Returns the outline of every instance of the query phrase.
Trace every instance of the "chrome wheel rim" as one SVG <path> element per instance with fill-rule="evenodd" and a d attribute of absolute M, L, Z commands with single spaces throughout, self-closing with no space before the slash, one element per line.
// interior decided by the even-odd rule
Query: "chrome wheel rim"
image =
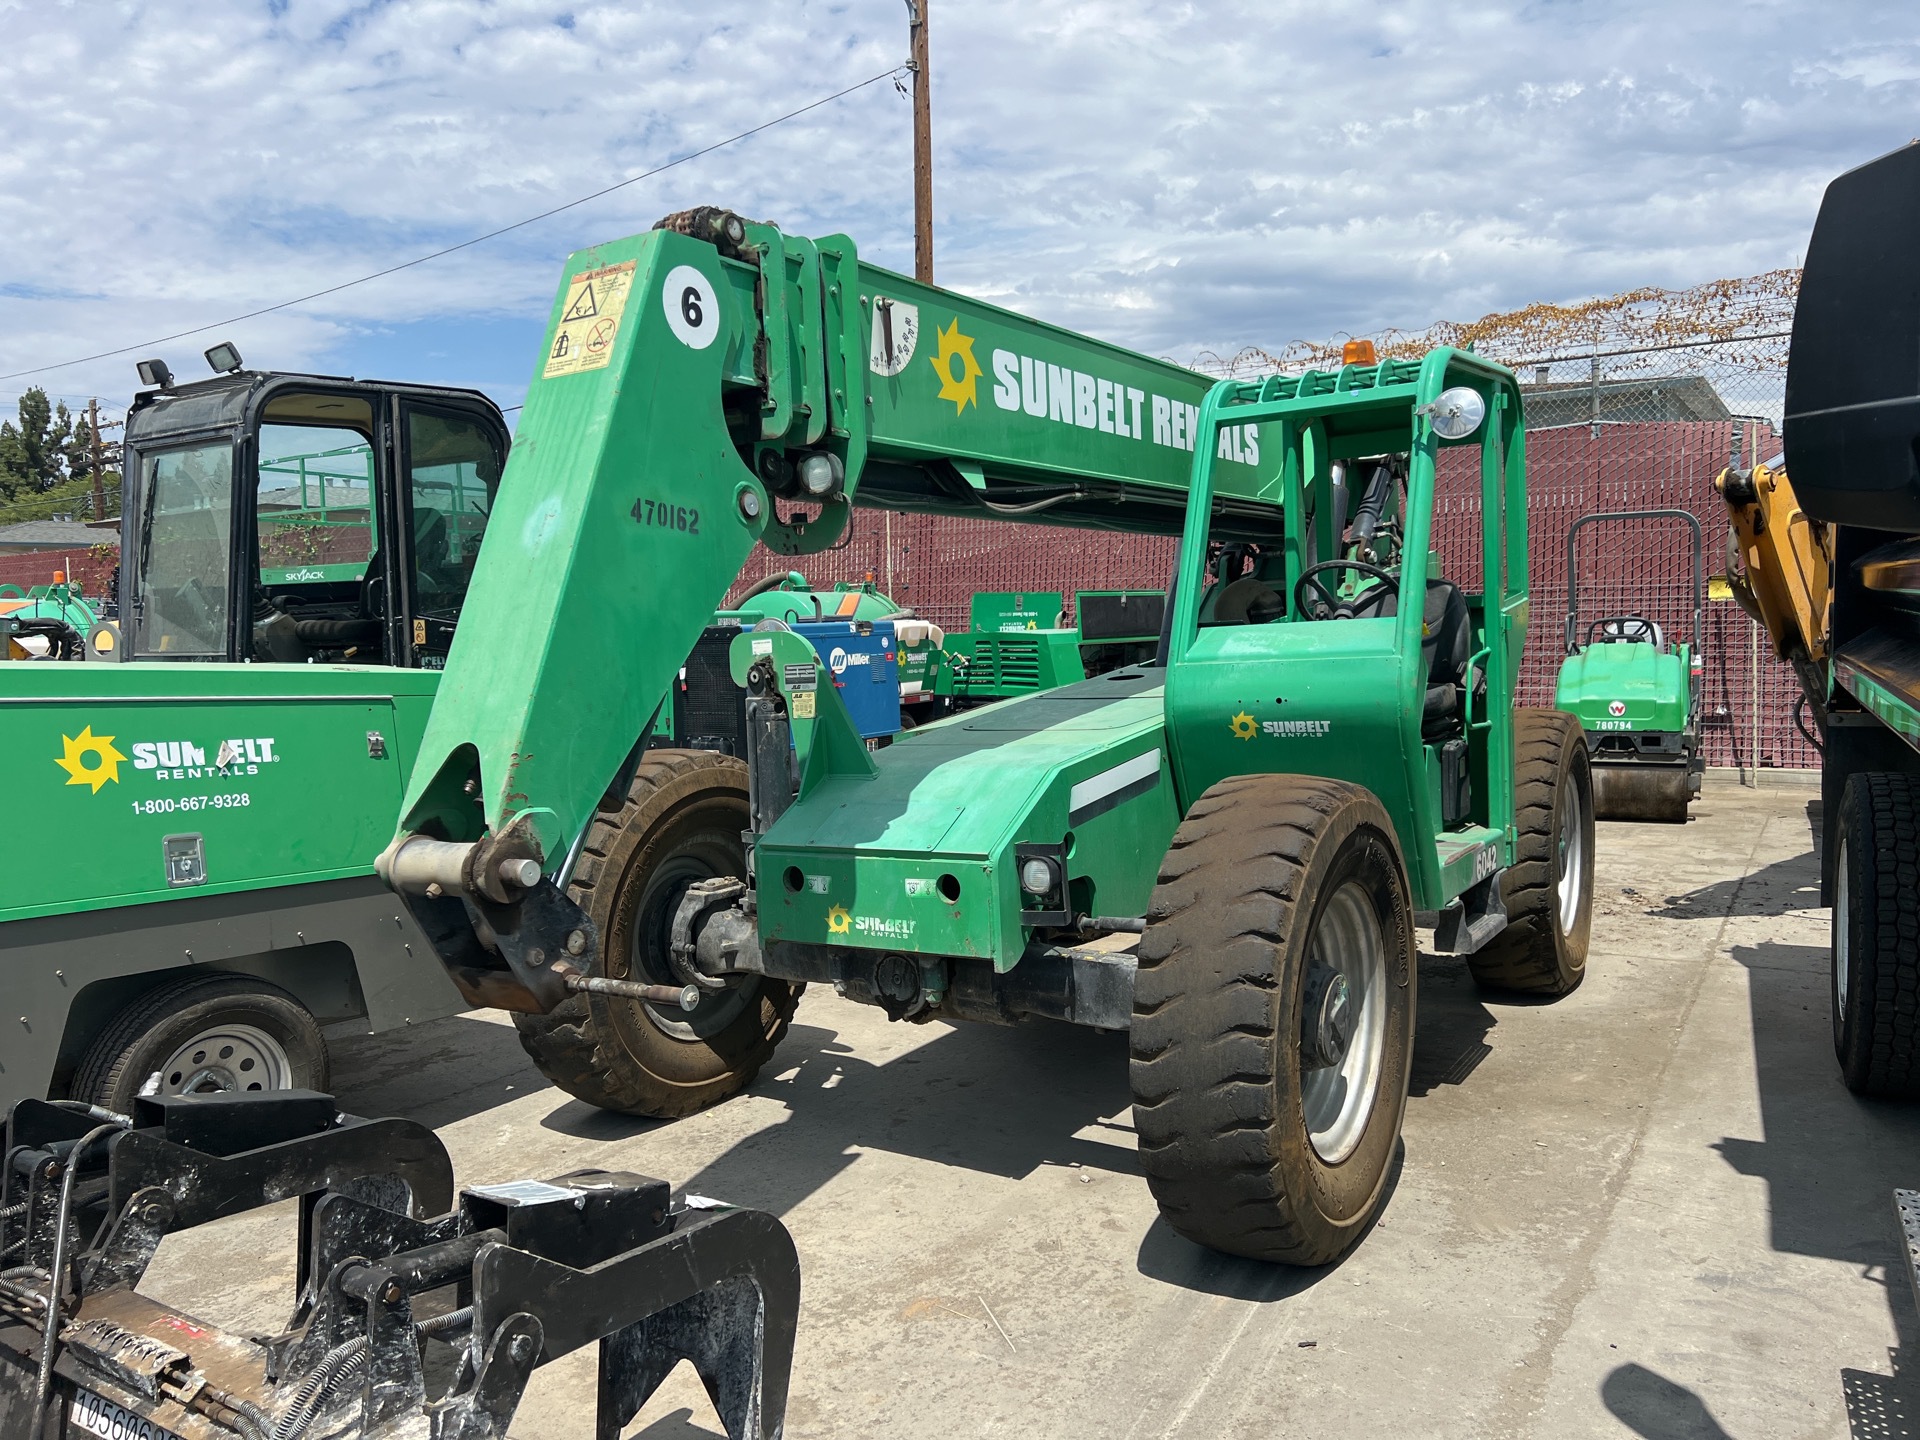
<path fill-rule="evenodd" d="M 1338 1064 L 1301 1070 L 1302 1105 L 1310 1143 L 1323 1162 L 1336 1165 L 1350 1156 L 1360 1143 L 1374 1107 L 1384 1058 L 1387 1014 L 1386 946 L 1383 928 L 1367 889 L 1352 879 L 1335 890 L 1322 911 L 1306 957 L 1310 966 L 1325 966 L 1345 980 L 1354 1017 L 1351 1038 Z"/>
<path fill-rule="evenodd" d="M 212 1026 L 178 1047 L 154 1075 L 158 1083 L 146 1092 L 167 1095 L 292 1089 L 292 1063 L 282 1043 L 264 1031 L 251 1025 L 229 1023 Z"/>
<path fill-rule="evenodd" d="M 1836 1009 L 1843 1016 L 1846 1008 L 1850 975 L 1849 954 L 1849 927 L 1847 921 L 1849 910 L 1848 881 L 1848 858 L 1844 836 L 1836 849 L 1835 879 L 1831 925 L 1831 959 Z"/>
<path fill-rule="evenodd" d="M 1561 934 L 1570 934 L 1577 925 L 1588 859 L 1584 823 L 1584 796 L 1576 779 L 1570 774 L 1564 783 L 1570 793 L 1562 797 L 1556 848 L 1556 892 Z"/>

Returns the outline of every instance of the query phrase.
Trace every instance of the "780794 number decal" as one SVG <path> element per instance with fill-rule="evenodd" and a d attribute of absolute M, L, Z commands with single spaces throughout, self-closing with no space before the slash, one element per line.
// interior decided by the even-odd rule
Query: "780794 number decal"
<path fill-rule="evenodd" d="M 698 535 L 699 513 L 698 508 L 674 505 L 644 497 L 635 501 L 630 514 L 640 525 L 666 528 L 694 535 Z"/>

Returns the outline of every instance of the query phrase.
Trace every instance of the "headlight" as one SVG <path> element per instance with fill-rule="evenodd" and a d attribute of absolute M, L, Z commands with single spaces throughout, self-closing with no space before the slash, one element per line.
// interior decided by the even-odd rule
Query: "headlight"
<path fill-rule="evenodd" d="M 826 498 L 838 489 L 844 474 L 844 468 L 839 457 L 830 453 L 817 453 L 808 456 L 799 464 L 798 471 L 801 486 L 808 495 L 817 498 Z"/>
<path fill-rule="evenodd" d="M 1045 858 L 1034 857 L 1023 861 L 1020 870 L 1020 882 L 1023 890 L 1036 896 L 1048 894 L 1055 886 L 1055 866 Z"/>

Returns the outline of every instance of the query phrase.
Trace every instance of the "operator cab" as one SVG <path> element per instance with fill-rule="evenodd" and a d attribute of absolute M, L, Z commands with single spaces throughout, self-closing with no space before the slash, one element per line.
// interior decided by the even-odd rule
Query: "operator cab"
<path fill-rule="evenodd" d="M 1209 545 L 1208 584 L 1199 608 L 1199 626 L 1287 624 L 1291 588 L 1293 624 L 1394 617 L 1398 612 L 1409 456 L 1404 452 L 1333 462 L 1329 468 L 1327 525 L 1321 527 L 1311 505 L 1302 529 L 1304 563 L 1289 583 L 1282 542 L 1216 538 Z M 1466 594 L 1457 583 L 1435 576 L 1427 580 L 1423 609 L 1423 653 L 1428 674 L 1421 732 L 1430 743 L 1462 734 L 1473 634 Z M 1316 542 L 1323 535 L 1334 536 L 1329 559 L 1315 559 Z M 1484 675 L 1475 674 L 1476 693 L 1484 694 Z"/>
<path fill-rule="evenodd" d="M 443 669 L 510 444 L 501 411 L 477 391 L 236 370 L 198 384 L 174 386 L 162 366 L 163 387 L 137 393 L 127 420 L 122 546 L 122 658 L 141 660 L 367 664 Z"/>

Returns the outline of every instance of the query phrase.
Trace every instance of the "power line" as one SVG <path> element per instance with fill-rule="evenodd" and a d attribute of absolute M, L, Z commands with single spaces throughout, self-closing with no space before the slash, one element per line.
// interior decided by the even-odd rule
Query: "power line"
<path fill-rule="evenodd" d="M 294 307 L 439 259 L 575 208 L 751 137 L 884 80 L 907 73 L 910 62 L 872 76 L 753 127 L 634 176 L 503 227 L 398 264 L 305 295 L 150 340 L 66 361 L 0 374 L 0 381 L 40 374 L 88 362 L 131 353 Z"/>

